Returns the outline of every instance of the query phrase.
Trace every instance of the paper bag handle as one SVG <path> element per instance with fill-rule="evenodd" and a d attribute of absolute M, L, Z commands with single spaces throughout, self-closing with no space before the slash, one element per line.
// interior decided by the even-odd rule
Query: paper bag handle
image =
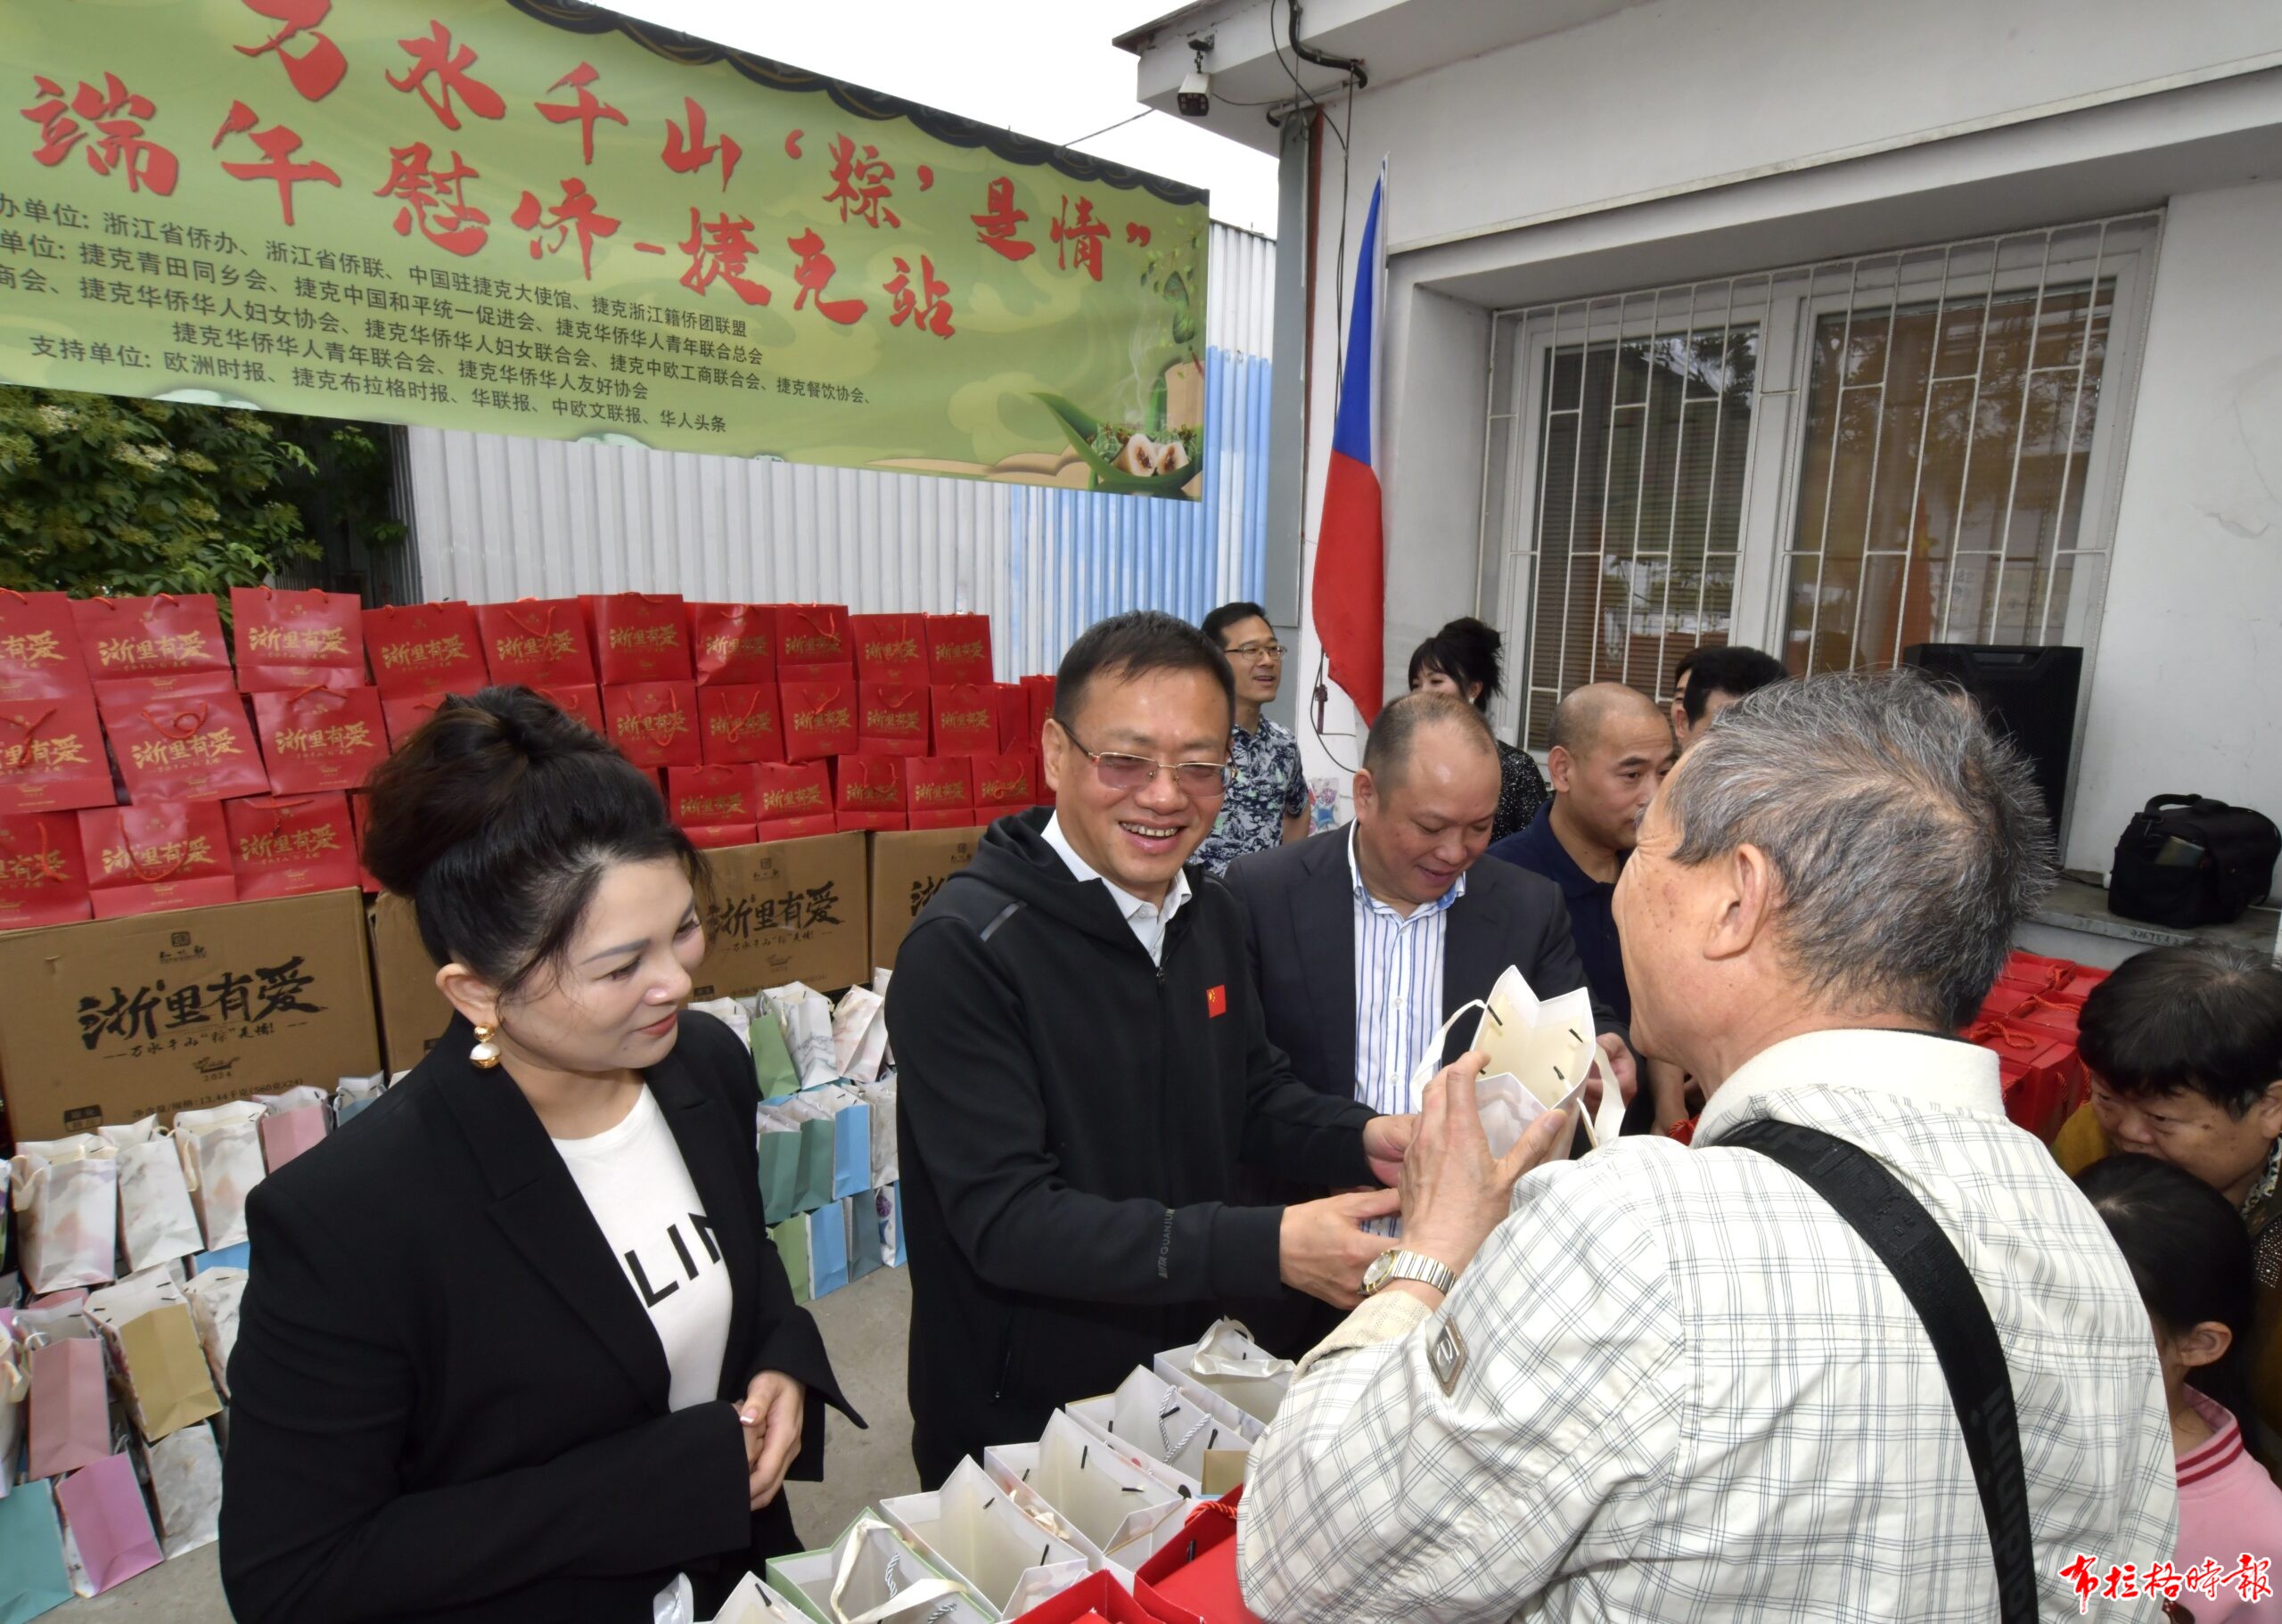
<path fill-rule="evenodd" d="M 893 1539 L 893 1530 L 882 1520 L 868 1513 L 857 1519 L 846 1536 L 828 1602 L 834 1624 L 877 1624 L 934 1601 L 951 1598 L 951 1603 L 931 1614 L 928 1624 L 955 1610 L 956 1598 L 962 1594 L 956 1587 L 940 1578 L 930 1578 L 895 1590 L 887 1601 L 852 1618 L 842 1606 L 842 1599 L 854 1577 L 866 1538 L 874 1531 L 888 1533 Z M 893 1587 L 895 1557 L 891 1557 L 889 1583 Z"/>

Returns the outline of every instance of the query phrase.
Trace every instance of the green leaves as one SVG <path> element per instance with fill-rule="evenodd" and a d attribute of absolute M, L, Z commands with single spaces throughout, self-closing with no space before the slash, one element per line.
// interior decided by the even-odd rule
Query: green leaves
<path fill-rule="evenodd" d="M 1114 493 L 1178 496 L 1184 488 L 1201 476 L 1203 468 L 1192 447 L 1190 464 L 1170 473 L 1146 477 L 1133 475 L 1113 467 L 1114 461 L 1133 431 L 1127 426 L 1104 424 L 1062 396 L 1040 392 L 1032 396 L 1055 415 L 1071 443 L 1093 472 L 1093 488 Z"/>

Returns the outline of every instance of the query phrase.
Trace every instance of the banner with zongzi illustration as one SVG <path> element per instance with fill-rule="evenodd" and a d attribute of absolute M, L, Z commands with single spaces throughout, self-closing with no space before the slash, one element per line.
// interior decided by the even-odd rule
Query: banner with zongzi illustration
<path fill-rule="evenodd" d="M 1207 213 L 1202 192 L 562 0 L 0 0 L 15 116 L 0 143 L 0 380 L 15 383 L 517 434 L 1194 497 L 1201 488 Z"/>

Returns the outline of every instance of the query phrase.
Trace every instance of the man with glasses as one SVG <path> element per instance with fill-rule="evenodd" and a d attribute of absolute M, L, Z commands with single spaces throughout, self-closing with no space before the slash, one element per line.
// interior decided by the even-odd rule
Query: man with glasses
<path fill-rule="evenodd" d="M 1235 680 L 1235 719 L 1228 743 L 1233 778 L 1217 821 L 1194 861 L 1219 876 L 1235 859 L 1298 840 L 1305 834 L 1308 796 L 1297 740 L 1292 732 L 1263 716 L 1263 707 L 1276 698 L 1286 650 L 1276 639 L 1260 605 L 1239 601 L 1221 606 L 1205 618 L 1200 629 L 1225 652 Z"/>
<path fill-rule="evenodd" d="M 887 1014 L 899 1067 L 899 1128 L 912 1291 L 908 1375 L 915 1464 L 927 1487 L 988 1445 L 1033 1439 L 1059 1405 L 1111 1389 L 1157 1352 L 1194 1341 L 1229 1300 L 1268 1299 L 1288 1285 L 1344 1307 L 1359 1301 L 1362 1272 L 1384 1247 L 1360 1226 L 1398 1210 L 1393 1181 L 1415 1122 L 1308 1088 L 1268 1041 L 1249 974 L 1241 906 L 1219 881 L 1184 869 L 1214 820 L 1225 791 L 1235 686 L 1222 652 L 1197 629 L 1160 612 L 1134 612 L 1096 625 L 1063 658 L 1043 751 L 1058 806 L 998 821 L 922 913 L 900 947 Z M 1370 1189 L 1289 1206 L 1235 1205 L 1240 1165 L 1319 1188 Z"/>

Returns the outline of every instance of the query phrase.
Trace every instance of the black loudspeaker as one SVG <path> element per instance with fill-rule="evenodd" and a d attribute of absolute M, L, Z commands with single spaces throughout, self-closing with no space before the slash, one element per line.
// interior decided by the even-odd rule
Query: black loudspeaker
<path fill-rule="evenodd" d="M 2027 756 L 2057 840 L 2064 826 L 2064 802 L 2082 665 L 2082 649 L 2066 646 L 2027 647 L 1921 643 L 1904 651 L 1904 662 L 1958 683 L 1974 698 L 1993 726 Z"/>

